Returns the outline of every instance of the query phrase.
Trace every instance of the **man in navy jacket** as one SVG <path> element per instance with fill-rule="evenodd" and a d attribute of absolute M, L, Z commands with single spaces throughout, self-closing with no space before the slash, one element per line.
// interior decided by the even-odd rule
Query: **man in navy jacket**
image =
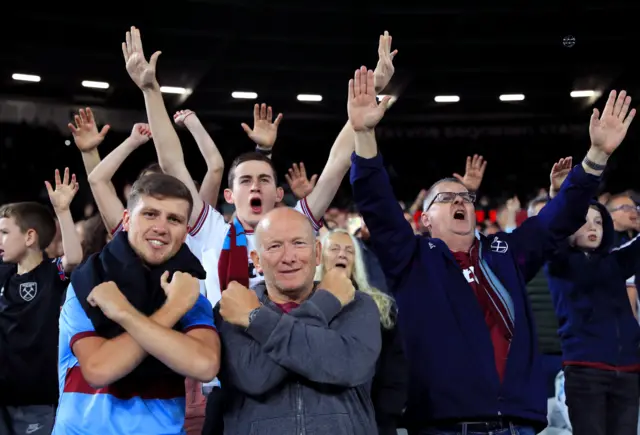
<path fill-rule="evenodd" d="M 422 221 L 432 237 L 415 236 L 399 208 L 375 141 L 374 128 L 383 116 L 389 102 L 385 99 L 377 106 L 372 83 L 373 73 L 362 67 L 350 82 L 348 109 L 350 121 L 355 132 L 355 154 L 352 158 L 351 182 L 355 201 L 371 233 L 372 248 L 377 255 L 399 306 L 399 325 L 407 354 L 411 380 L 408 417 L 417 433 L 485 432 L 507 430 L 523 435 L 533 434 L 546 426 L 546 397 L 544 376 L 541 369 L 531 308 L 526 296 L 525 282 L 535 275 L 557 245 L 583 225 L 590 200 L 595 194 L 609 155 L 617 148 L 627 130 L 610 119 L 630 104 L 622 92 L 617 102 L 613 91 L 601 119 L 596 109 L 592 117 L 590 130 L 592 145 L 581 165 L 572 170 L 558 195 L 535 217 L 527 220 L 511 234 L 499 233 L 487 238 L 475 233 L 474 196 L 460 183 L 450 179 L 434 184 L 426 199 Z"/>

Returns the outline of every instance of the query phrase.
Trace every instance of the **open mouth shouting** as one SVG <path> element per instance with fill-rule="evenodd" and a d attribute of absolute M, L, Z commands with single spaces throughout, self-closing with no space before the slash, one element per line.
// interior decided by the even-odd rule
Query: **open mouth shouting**
<path fill-rule="evenodd" d="M 262 206 L 262 201 L 260 197 L 255 196 L 255 197 L 250 198 L 250 208 L 252 213 L 257 214 L 261 214 L 263 209 Z"/>
<path fill-rule="evenodd" d="M 591 234 L 588 236 L 588 240 L 591 242 L 596 242 L 597 240 L 597 235 L 593 234 Z"/>
<path fill-rule="evenodd" d="M 467 217 L 466 214 L 466 210 L 464 209 L 458 209 L 453 212 L 453 218 L 454 220 L 465 221 Z"/>

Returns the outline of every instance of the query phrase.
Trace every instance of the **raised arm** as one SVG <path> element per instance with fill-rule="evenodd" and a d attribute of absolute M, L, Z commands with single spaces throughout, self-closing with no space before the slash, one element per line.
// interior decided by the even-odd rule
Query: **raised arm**
<path fill-rule="evenodd" d="M 520 227 L 513 232 L 510 238 L 513 242 L 521 268 L 527 280 L 533 277 L 559 244 L 577 231 L 584 223 L 590 202 L 596 195 L 602 173 L 610 156 L 621 143 L 635 114 L 635 109 L 629 110 L 631 99 L 624 90 L 618 95 L 612 90 L 601 116 L 598 110 L 594 109 L 589 128 L 591 146 L 581 164 L 572 169 L 555 197 L 541 210 L 537 216 L 527 219 Z"/>
<path fill-rule="evenodd" d="M 612 249 L 611 253 L 616 259 L 624 275 L 625 279 L 627 279 L 635 274 L 640 263 L 640 234 L 631 240 L 618 247 Z"/>
<path fill-rule="evenodd" d="M 405 219 L 402 211 L 394 195 L 390 181 L 383 165 L 382 158 L 378 152 L 374 129 L 383 116 L 388 103 L 388 97 L 382 100 L 381 104 L 377 105 L 372 81 L 373 72 L 363 67 L 355 72 L 355 78 L 349 82 L 349 96 L 348 109 L 350 121 L 356 133 L 355 142 L 355 154 L 352 158 L 351 178 L 354 200 L 369 230 L 373 249 L 380 262 L 391 289 L 395 287 L 394 283 L 410 263 L 417 248 L 417 240 L 410 225 Z"/>
<path fill-rule="evenodd" d="M 122 43 L 122 48 L 127 70 L 131 78 L 143 92 L 149 124 L 152 132 L 160 166 L 164 172 L 177 178 L 187 186 L 191 193 L 193 200 L 193 209 L 189 224 L 192 228 L 203 210 L 204 204 L 185 164 L 184 157 L 180 142 L 164 103 L 159 84 L 156 79 L 156 64 L 161 52 L 157 51 L 150 57 L 149 62 L 145 59 L 139 30 L 132 26 L 130 32 L 126 32 L 126 42 Z"/>
<path fill-rule="evenodd" d="M 99 211 L 105 225 L 108 231 L 114 231 L 118 226 L 121 221 L 123 214 L 125 208 L 114 189 L 111 181 L 115 173 L 131 153 L 150 139 L 151 133 L 148 124 L 139 123 L 134 125 L 130 136 L 98 164 L 89 175 L 88 180 Z"/>
<path fill-rule="evenodd" d="M 66 274 L 70 273 L 83 259 L 83 253 L 82 248 L 69 207 L 78 190 L 78 184 L 74 173 L 70 178 L 69 168 L 65 168 L 64 176 L 61 181 L 60 172 L 56 169 L 55 174 L 55 191 L 48 181 L 45 182 L 49 197 L 59 222 L 64 255 L 62 258 L 62 266 Z"/>
<path fill-rule="evenodd" d="M 214 207 L 216 206 L 221 185 L 224 168 L 224 162 L 222 157 L 214 142 L 194 112 L 190 110 L 180 110 L 174 116 L 174 122 L 178 125 L 185 126 L 193 136 L 206 163 L 207 167 L 207 171 L 203 180 L 199 191 L 201 199 L 206 203 Z"/>

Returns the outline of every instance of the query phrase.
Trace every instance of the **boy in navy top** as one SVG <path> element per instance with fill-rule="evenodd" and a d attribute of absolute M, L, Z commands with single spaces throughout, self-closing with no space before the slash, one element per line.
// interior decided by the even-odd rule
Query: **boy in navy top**
<path fill-rule="evenodd" d="M 351 180 L 355 201 L 371 234 L 372 248 L 377 255 L 397 301 L 400 314 L 398 320 L 407 353 L 411 381 L 407 416 L 416 433 L 443 434 L 477 432 L 531 435 L 547 426 L 547 397 L 531 309 L 524 284 L 534 276 L 558 245 L 583 225 L 590 199 L 595 195 L 608 158 L 622 141 L 635 111 L 626 118 L 630 102 L 623 90 L 617 100 L 615 91 L 611 93 L 602 116 L 595 110 L 590 124 L 591 147 L 581 165 L 572 170 L 559 194 L 541 210 L 538 216 L 528 219 L 510 234 L 500 232 L 488 238 L 475 233 L 474 195 L 458 182 L 447 180 L 436 183 L 427 196 L 421 221 L 432 237 L 415 236 L 399 208 L 377 147 L 374 129 L 383 116 L 389 101 L 384 100 L 378 106 L 373 85 L 373 72 L 362 67 L 350 84 L 348 104 L 349 118 L 355 132 L 355 154 L 352 158 Z"/>
<path fill-rule="evenodd" d="M 614 248 L 615 233 L 612 218 L 604 206 L 594 201 L 588 211 L 585 224 L 569 238 L 568 245 L 554 256 L 546 268 L 556 313 L 559 320 L 559 333 L 562 345 L 566 398 L 574 434 L 613 435 L 628 435 L 637 434 L 640 360 L 638 348 L 640 344 L 640 327 L 634 316 L 626 288 L 626 280 L 633 275 L 640 262 L 640 242 L 637 237 L 619 247 Z"/>
<path fill-rule="evenodd" d="M 58 321 L 63 294 L 68 284 L 67 274 L 82 260 L 82 250 L 69 209 L 78 187 L 73 175 L 70 180 L 68 168 L 62 181 L 57 170 L 55 191 L 47 182 L 48 193 L 60 226 L 64 256 L 56 258 L 48 258 L 44 252 L 56 234 L 56 224 L 50 211 L 43 205 L 31 202 L 7 204 L 0 208 L 0 327 L 0 434 L 50 434 L 53 426 L 55 406 L 58 399 L 57 376 L 57 343 Z"/>

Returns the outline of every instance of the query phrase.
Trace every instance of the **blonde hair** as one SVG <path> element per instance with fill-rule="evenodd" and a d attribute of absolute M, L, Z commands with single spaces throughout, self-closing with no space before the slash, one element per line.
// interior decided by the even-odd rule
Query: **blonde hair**
<path fill-rule="evenodd" d="M 355 283 L 358 290 L 371 296 L 377 306 L 380 313 L 380 319 L 382 326 L 386 329 L 391 329 L 395 323 L 395 316 L 391 314 L 394 303 L 393 298 L 378 289 L 371 286 L 369 282 L 361 248 L 357 239 L 347 231 L 341 228 L 332 230 L 323 235 L 320 240 L 322 247 L 322 260 L 320 265 L 316 269 L 315 281 L 321 281 L 326 271 L 324 264 L 324 250 L 327 244 L 328 239 L 334 234 L 339 233 L 347 234 L 350 238 L 354 247 L 354 264 L 351 278 Z"/>

